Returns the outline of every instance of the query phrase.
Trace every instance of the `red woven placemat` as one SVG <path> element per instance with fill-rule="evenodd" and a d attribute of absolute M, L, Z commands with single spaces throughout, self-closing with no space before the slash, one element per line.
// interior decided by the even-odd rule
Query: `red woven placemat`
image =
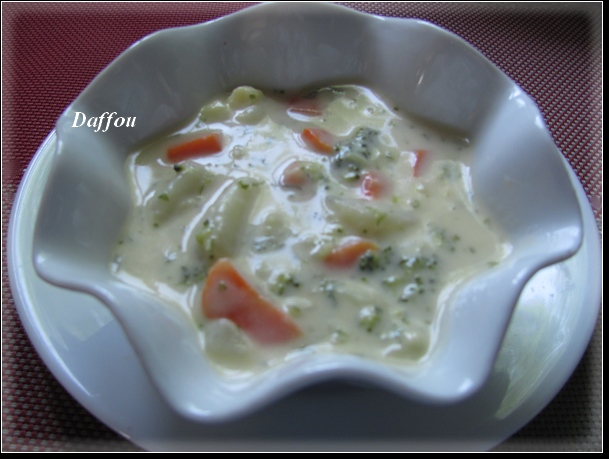
<path fill-rule="evenodd" d="M 242 3 L 2 3 L 2 90 L 2 224 L 4 249 L 9 212 L 24 170 L 61 113 L 101 70 L 135 41 L 159 29 L 200 23 L 252 5 Z M 600 227 L 602 223 L 602 183 L 601 116 L 602 72 L 601 3 L 523 5 L 518 4 L 409 3 L 345 3 L 349 7 L 383 16 L 420 18 L 434 23 L 459 35 L 473 45 L 513 79 L 537 101 L 556 143 L 571 164 L 585 189 Z M 3 250 L 2 267 L 2 443 L 4 451 L 136 451 L 140 450 L 99 422 L 68 395 L 48 371 L 31 345 L 20 323 L 8 285 L 6 261 Z M 601 329 L 600 320 L 590 346 L 576 372 L 555 400 L 535 420 L 496 450 L 602 451 Z"/>

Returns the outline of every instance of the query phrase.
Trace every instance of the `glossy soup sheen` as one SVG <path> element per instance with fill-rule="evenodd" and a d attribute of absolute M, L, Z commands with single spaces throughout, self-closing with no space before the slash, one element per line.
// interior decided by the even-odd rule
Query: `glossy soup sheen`
<path fill-rule="evenodd" d="M 436 320 L 448 295 L 460 281 L 502 260 L 507 250 L 496 229 L 475 205 L 469 182 L 469 163 L 472 155 L 470 143 L 405 117 L 401 109 L 385 102 L 371 90 L 359 85 L 325 87 L 297 95 L 240 87 L 203 107 L 198 118 L 180 132 L 162 139 L 130 156 L 126 166 L 133 185 L 134 210 L 114 253 L 113 270 L 121 279 L 150 290 L 187 314 L 200 331 L 202 349 L 226 374 L 245 375 L 309 352 L 340 352 L 406 365 L 423 359 L 433 345 Z"/>

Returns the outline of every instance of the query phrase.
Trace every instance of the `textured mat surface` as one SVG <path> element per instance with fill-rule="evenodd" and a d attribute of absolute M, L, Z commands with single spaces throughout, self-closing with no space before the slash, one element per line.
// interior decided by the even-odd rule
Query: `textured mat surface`
<path fill-rule="evenodd" d="M 101 70 L 138 39 L 160 29 L 204 22 L 251 5 L 245 3 L 2 3 L 2 224 L 4 249 L 9 215 L 15 193 L 25 170 L 37 149 L 52 129 L 58 116 Z M 409 3 L 345 3 L 348 7 L 384 16 L 420 18 L 434 23 L 459 35 L 483 53 L 537 101 L 556 143 L 582 182 L 602 232 L 602 74 L 601 3 L 519 5 L 515 4 Z M 3 249 L 2 268 L 2 445 L 4 451 L 140 451 L 135 446 L 99 422 L 75 401 L 57 382 L 38 357 L 20 323 L 8 284 L 6 258 Z M 497 447 L 496 451 L 602 451 L 602 332 L 600 319 L 589 348 L 575 373 L 553 402 L 528 425 L 510 439 Z"/>

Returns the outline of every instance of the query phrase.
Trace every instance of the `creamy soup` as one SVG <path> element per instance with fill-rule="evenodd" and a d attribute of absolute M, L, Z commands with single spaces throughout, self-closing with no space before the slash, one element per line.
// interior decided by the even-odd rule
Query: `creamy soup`
<path fill-rule="evenodd" d="M 129 157 L 126 167 L 133 186 L 134 210 L 114 253 L 113 270 L 120 278 L 154 292 L 190 317 L 200 333 L 202 350 L 226 372 L 243 375 L 310 352 L 348 353 L 407 365 L 422 359 L 433 345 L 436 321 L 447 296 L 457 283 L 501 260 L 508 250 L 491 223 L 476 206 L 469 183 L 470 142 L 416 122 L 363 86 L 347 85 L 322 88 L 297 95 L 242 86 L 204 106 L 196 120 L 179 132 L 159 140 Z"/>

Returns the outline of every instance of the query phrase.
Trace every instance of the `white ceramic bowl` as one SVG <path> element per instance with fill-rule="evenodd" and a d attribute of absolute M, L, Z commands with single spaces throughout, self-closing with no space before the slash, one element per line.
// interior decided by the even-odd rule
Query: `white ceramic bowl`
<path fill-rule="evenodd" d="M 371 382 L 426 403 L 451 403 L 465 398 L 481 387 L 491 370 L 518 297 L 526 281 L 539 269 L 569 257 L 579 249 L 582 236 L 580 209 L 562 156 L 556 148 L 536 106 L 521 89 L 462 39 L 422 21 L 379 18 L 328 4 L 281 4 L 259 5 L 209 23 L 155 33 L 130 48 L 97 77 L 57 121 L 58 148 L 35 230 L 34 261 L 39 275 L 53 284 L 95 295 L 114 312 L 155 385 L 174 409 L 193 420 L 214 421 L 235 418 L 315 381 L 337 378 Z M 239 85 L 296 89 L 331 82 L 363 82 L 380 89 L 392 101 L 414 114 L 467 132 L 477 143 L 471 181 L 476 195 L 505 230 L 514 249 L 506 260 L 464 285 L 452 298 L 441 317 L 437 342 L 425 362 L 403 370 L 351 356 L 311 355 L 305 360 L 287 363 L 245 382 L 222 379 L 203 355 L 196 332 L 182 312 L 110 275 L 109 258 L 132 203 L 123 163 L 134 147 L 192 118 L 206 101 Z M 97 115 L 110 110 L 137 117 L 135 128 L 109 130 L 105 133 L 71 127 L 77 111 Z"/>

